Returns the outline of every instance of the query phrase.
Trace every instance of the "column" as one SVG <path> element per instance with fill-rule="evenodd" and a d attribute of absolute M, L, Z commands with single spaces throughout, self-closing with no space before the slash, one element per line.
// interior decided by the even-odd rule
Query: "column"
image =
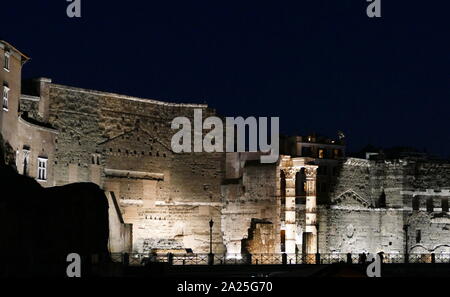
<path fill-rule="evenodd" d="M 317 170 L 318 166 L 314 165 L 308 165 L 305 167 L 306 183 L 306 230 L 305 228 L 306 236 L 306 254 L 314 254 L 318 252 L 317 243 L 317 207 L 316 188 L 316 184 Z"/>
<path fill-rule="evenodd" d="M 286 183 L 285 202 L 285 252 L 288 254 L 295 254 L 296 250 L 296 210 L 295 212 L 296 205 L 296 201 L 295 184 L 296 174 L 301 168 L 288 168 L 283 170 L 285 174 Z"/>

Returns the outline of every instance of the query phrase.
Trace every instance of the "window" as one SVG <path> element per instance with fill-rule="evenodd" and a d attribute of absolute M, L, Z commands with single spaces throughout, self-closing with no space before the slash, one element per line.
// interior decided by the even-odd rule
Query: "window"
<path fill-rule="evenodd" d="M 38 172 L 37 179 L 40 181 L 46 181 L 47 179 L 47 163 L 48 159 L 46 158 L 38 158 Z"/>
<path fill-rule="evenodd" d="M 321 159 L 325 158 L 325 154 L 324 149 L 319 149 L 318 156 L 320 159 Z"/>
<path fill-rule="evenodd" d="M 9 71 L 10 67 L 10 52 L 6 51 L 4 57 L 4 69 L 8 71 Z"/>
<path fill-rule="evenodd" d="M 339 149 L 334 149 L 333 152 L 333 156 L 336 160 L 337 159 L 339 158 L 341 154 Z"/>
<path fill-rule="evenodd" d="M 412 209 L 416 211 L 418 211 L 420 207 L 420 202 L 419 197 L 415 196 L 414 196 L 412 200 Z"/>
<path fill-rule="evenodd" d="M 383 190 L 378 200 L 378 207 L 381 208 L 386 208 L 386 195 L 384 190 Z"/>
<path fill-rule="evenodd" d="M 442 204 L 442 211 L 445 212 L 449 212 L 449 207 L 448 198 L 442 198 L 441 202 Z"/>
<path fill-rule="evenodd" d="M 6 86 L 4 86 L 3 89 L 3 102 L 2 107 L 3 105 L 3 110 L 8 111 L 8 105 L 9 93 L 10 89 Z"/>
<path fill-rule="evenodd" d="M 434 210 L 433 198 L 428 198 L 426 202 L 426 204 L 427 212 L 433 212 Z"/>
<path fill-rule="evenodd" d="M 416 230 L 416 243 L 420 243 L 421 241 L 421 230 Z"/>
<path fill-rule="evenodd" d="M 28 176 L 29 162 L 30 151 L 27 149 L 23 149 L 23 175 Z"/>

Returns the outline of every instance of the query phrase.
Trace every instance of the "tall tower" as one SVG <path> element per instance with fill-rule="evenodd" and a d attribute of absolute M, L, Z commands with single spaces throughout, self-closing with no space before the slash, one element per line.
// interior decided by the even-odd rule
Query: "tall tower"
<path fill-rule="evenodd" d="M 5 41 L 0 40 L 0 102 L 1 106 L 0 115 L 0 130 L 4 140 L 12 147 L 14 151 L 18 151 L 17 131 L 19 112 L 19 102 L 21 94 L 21 71 L 24 63 L 30 59 L 14 47 Z"/>

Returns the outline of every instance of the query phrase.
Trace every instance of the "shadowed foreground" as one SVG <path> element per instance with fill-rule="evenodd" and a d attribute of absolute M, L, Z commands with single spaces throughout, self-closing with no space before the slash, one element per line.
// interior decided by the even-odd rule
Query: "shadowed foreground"
<path fill-rule="evenodd" d="M 82 257 L 82 267 L 86 268 L 94 255 L 104 258 L 108 253 L 108 203 L 103 191 L 95 184 L 83 183 L 51 188 L 43 188 L 33 179 L 17 174 L 14 169 L 4 164 L 0 164 L 0 178 L 5 189 L 0 195 L 0 276 L 65 276 L 67 264 L 66 258 L 69 253 L 79 253 Z"/>

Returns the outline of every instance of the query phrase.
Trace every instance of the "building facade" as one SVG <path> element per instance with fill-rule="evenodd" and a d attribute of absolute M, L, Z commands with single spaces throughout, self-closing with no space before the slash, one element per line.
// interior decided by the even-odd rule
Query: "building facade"
<path fill-rule="evenodd" d="M 8 43 L 1 41 L 0 54 L 4 65 L 0 77 L 3 82 L 3 107 L 0 119 L 2 136 L 15 152 L 15 165 L 19 173 L 33 177 L 45 188 L 79 182 L 94 182 L 106 192 L 110 208 L 110 251 L 115 252 L 140 252 L 159 251 L 208 253 L 210 244 L 209 220 L 213 220 L 212 243 L 213 253 L 226 253 L 232 257 L 240 257 L 242 253 L 359 253 L 363 252 L 414 253 L 450 253 L 450 214 L 448 208 L 450 193 L 450 164 L 445 162 L 409 159 L 393 160 L 374 160 L 346 158 L 344 138 L 333 140 L 312 135 L 283 139 L 280 145 L 283 153 L 276 164 L 260 164 L 258 153 L 174 153 L 171 148 L 171 122 L 176 117 L 183 116 L 192 120 L 195 109 L 201 109 L 205 117 L 215 115 L 215 111 L 206 105 L 173 103 L 59 85 L 44 77 L 21 83 L 21 66 L 29 59 Z"/>

